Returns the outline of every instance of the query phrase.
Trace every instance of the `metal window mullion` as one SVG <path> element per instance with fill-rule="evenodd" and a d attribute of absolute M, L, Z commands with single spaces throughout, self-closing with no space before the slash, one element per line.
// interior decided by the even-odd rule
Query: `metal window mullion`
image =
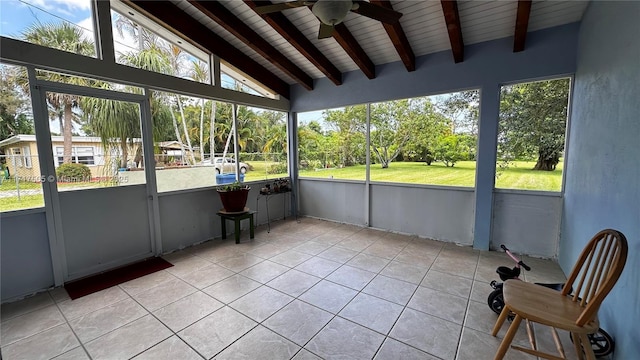
<path fill-rule="evenodd" d="M 371 226 L 370 221 L 371 207 L 370 194 L 370 131 L 370 103 L 366 103 L 366 130 L 365 134 L 366 142 L 366 151 L 365 182 L 365 194 L 364 198 L 365 220 L 365 226 Z"/>
<path fill-rule="evenodd" d="M 298 187 L 298 180 L 299 176 L 298 169 L 298 137 L 297 139 L 298 129 L 297 112 L 288 112 L 287 130 L 286 128 L 288 143 L 288 171 L 291 181 L 291 190 L 293 195 L 290 199 L 291 203 L 291 211 L 292 215 L 297 217 L 299 205 L 298 194 L 299 194 Z"/>
<path fill-rule="evenodd" d="M 68 93 L 81 96 L 97 97 L 112 100 L 141 103 L 146 99 L 145 95 L 120 92 L 110 90 L 95 88 L 63 83 L 54 82 L 45 80 L 36 80 L 35 84 L 48 92 L 53 92 Z"/>
<path fill-rule="evenodd" d="M 219 87 L 222 87 L 221 82 L 221 71 L 220 58 L 214 54 L 210 55 L 210 63 L 211 85 Z"/>
<path fill-rule="evenodd" d="M 238 131 L 237 106 L 234 102 L 232 105 L 232 115 L 233 127 L 234 145 L 235 167 L 235 175 L 236 181 L 240 181 L 240 167 L 239 150 Z M 223 171 L 224 169 L 224 159 L 223 161 Z"/>
<path fill-rule="evenodd" d="M 93 0 L 92 3 L 94 30 L 94 38 L 98 57 L 105 61 L 115 63 L 115 52 L 111 18 L 111 6 L 110 1 L 100 0 Z"/>

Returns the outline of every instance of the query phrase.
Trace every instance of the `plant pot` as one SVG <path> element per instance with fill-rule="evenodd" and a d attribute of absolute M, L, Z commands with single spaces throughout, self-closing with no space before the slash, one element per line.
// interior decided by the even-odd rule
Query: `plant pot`
<path fill-rule="evenodd" d="M 224 191 L 218 190 L 218 193 L 225 211 L 228 212 L 240 212 L 244 211 L 250 189 L 239 189 L 241 190 L 228 191 Z"/>

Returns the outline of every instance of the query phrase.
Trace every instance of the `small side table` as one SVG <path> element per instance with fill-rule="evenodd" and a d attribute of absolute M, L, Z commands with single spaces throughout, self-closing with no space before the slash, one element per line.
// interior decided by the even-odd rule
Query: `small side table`
<path fill-rule="evenodd" d="M 230 220 L 234 221 L 234 227 L 235 243 L 239 245 L 240 233 L 240 221 L 245 219 L 249 219 L 250 223 L 250 239 L 254 239 L 254 214 L 257 212 L 249 210 L 244 212 L 238 213 L 234 212 L 230 213 L 223 210 L 221 210 L 216 213 L 221 219 L 222 239 L 226 239 L 226 220 Z"/>

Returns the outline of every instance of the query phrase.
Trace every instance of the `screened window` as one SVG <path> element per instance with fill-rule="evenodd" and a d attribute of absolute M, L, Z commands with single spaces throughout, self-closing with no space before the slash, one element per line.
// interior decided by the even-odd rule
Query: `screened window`
<path fill-rule="evenodd" d="M 133 67 L 209 84 L 211 83 L 210 74 L 209 55 L 188 43 L 166 29 L 132 9 L 118 1 L 112 1 L 112 10 L 111 14 L 116 62 Z"/>
<path fill-rule="evenodd" d="M 361 105 L 352 106 L 298 114 L 298 130 L 299 176 L 316 178 L 361 180 L 365 180 L 366 162 L 366 105 Z"/>
<path fill-rule="evenodd" d="M 569 101 L 570 78 L 514 84 L 502 86 L 501 92 L 496 174 L 496 188 L 509 189 L 550 191 L 561 192 L 562 185 L 566 132 Z"/>
<path fill-rule="evenodd" d="M 273 111 L 239 105 L 237 114 L 240 152 L 240 160 L 251 170 L 245 174 L 245 180 L 255 180 L 277 178 L 288 176 L 288 150 L 286 112 Z"/>
<path fill-rule="evenodd" d="M 34 131 L 34 124 L 30 98 L 29 83 L 20 80 L 26 78 L 26 68 L 19 66 L 0 64 L 0 107 L 2 111 L 2 117 L 0 129 L 0 212 L 40 207 L 44 206 L 44 198 L 42 190 L 42 180 L 37 151 L 37 141 Z M 4 7 L 3 1 L 0 6 Z"/>
<path fill-rule="evenodd" d="M 154 158 L 158 188 L 158 192 L 164 192 L 213 186 L 218 184 L 220 176 L 226 175 L 225 180 L 235 179 L 236 165 L 233 158 L 235 140 L 233 136 L 232 105 L 201 98 L 185 96 L 179 94 L 153 91 L 151 98 L 151 106 L 153 117 L 155 150 Z M 248 176 L 251 170 L 248 164 L 240 163 L 240 171 Z M 242 133 L 239 138 L 244 139 Z"/>
<path fill-rule="evenodd" d="M 92 4 L 92 0 L 54 1 L 16 0 L 1 0 L 0 5 L 0 35 L 55 49 L 92 57 L 96 57 L 95 37 Z"/>
<path fill-rule="evenodd" d="M 475 181 L 478 104 L 478 90 L 460 92 L 398 100 L 371 104 L 371 181 L 474 187 Z"/>

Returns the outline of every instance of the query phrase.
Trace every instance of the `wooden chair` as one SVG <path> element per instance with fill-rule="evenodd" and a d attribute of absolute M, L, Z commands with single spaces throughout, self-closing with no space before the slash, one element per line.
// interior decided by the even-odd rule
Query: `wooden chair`
<path fill-rule="evenodd" d="M 583 359 L 583 350 L 588 360 L 596 360 L 587 335 L 596 332 L 599 327 L 597 312 L 601 303 L 617 281 L 625 265 L 628 249 L 627 240 L 623 234 L 615 230 L 608 229 L 599 232 L 591 239 L 582 252 L 561 292 L 531 283 L 517 280 L 507 280 L 504 285 L 504 297 L 505 305 L 492 331 L 492 335 L 496 336 L 509 314 L 514 312 L 515 316 L 499 347 L 494 359 L 498 360 L 503 359 L 523 319 L 525 319 L 531 349 L 513 345 L 513 349 L 548 359 L 567 359 L 555 328 L 570 331 L 578 358 Z M 537 351 L 531 322 L 550 326 L 556 347 L 561 357 Z M 571 296 L 572 285 L 574 292 Z"/>

